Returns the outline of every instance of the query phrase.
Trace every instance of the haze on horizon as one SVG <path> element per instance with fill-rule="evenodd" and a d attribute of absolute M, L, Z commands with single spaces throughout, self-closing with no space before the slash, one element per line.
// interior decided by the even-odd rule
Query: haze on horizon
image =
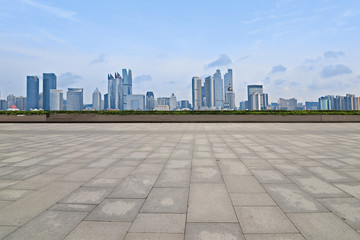
<path fill-rule="evenodd" d="M 237 105 L 242 100 L 246 100 L 246 84 L 264 84 L 264 90 L 269 93 L 269 98 L 273 103 L 280 97 L 287 98 L 296 97 L 299 101 L 314 100 L 323 95 L 344 95 L 349 92 L 360 96 L 360 54 L 359 43 L 360 2 L 356 0 L 339 1 L 335 0 L 258 0 L 252 1 L 226 0 L 221 3 L 213 0 L 183 1 L 138 0 L 128 1 L 105 0 L 100 2 L 91 0 L 86 2 L 66 0 L 0 0 L 0 89 L 3 100 L 9 94 L 26 95 L 26 75 L 37 75 L 42 78 L 42 72 L 54 72 L 58 77 L 58 88 L 81 87 L 85 90 L 85 102 L 90 103 L 91 93 L 98 87 L 103 95 L 107 90 L 107 75 L 128 67 L 133 71 L 133 92 L 143 94 L 147 91 L 154 91 L 156 97 L 169 96 L 173 93 L 180 99 L 191 99 L 191 80 L 193 76 L 205 77 L 214 73 L 219 68 L 223 75 L 229 67 L 234 70 L 234 87 Z"/>

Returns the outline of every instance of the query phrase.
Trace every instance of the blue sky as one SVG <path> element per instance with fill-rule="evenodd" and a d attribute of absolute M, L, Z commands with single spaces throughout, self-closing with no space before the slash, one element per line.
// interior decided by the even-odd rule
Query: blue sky
<path fill-rule="evenodd" d="M 107 74 L 126 68 L 132 68 L 134 77 L 133 88 L 135 93 L 144 93 L 148 90 L 153 90 L 157 96 L 170 96 L 173 92 L 181 99 L 191 99 L 191 76 L 204 77 L 215 72 L 218 67 L 224 74 L 227 68 L 234 68 L 234 86 L 237 102 L 246 99 L 246 85 L 262 83 L 269 94 L 270 100 L 275 101 L 280 97 L 286 98 L 295 97 L 301 101 L 316 100 L 320 95 L 353 93 L 360 95 L 359 41 L 360 37 L 360 0 L 316 0 L 256 0 L 252 1 L 234 0 L 215 1 L 209 0 L 188 1 L 142 0 L 123 1 L 109 0 L 98 1 L 50 0 L 0 0 L 0 88 L 3 100 L 8 94 L 25 95 L 26 75 L 36 75 L 41 76 L 43 72 L 56 72 L 59 88 L 76 87 L 85 87 L 85 102 L 90 102 L 90 96 L 97 86 L 101 92 L 105 94 L 107 87 Z"/>

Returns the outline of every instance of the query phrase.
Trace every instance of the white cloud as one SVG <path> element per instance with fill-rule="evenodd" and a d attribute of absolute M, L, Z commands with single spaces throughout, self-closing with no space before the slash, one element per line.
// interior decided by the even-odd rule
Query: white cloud
<path fill-rule="evenodd" d="M 77 13 L 73 11 L 64 10 L 62 9 L 50 6 L 31 0 L 21 0 L 22 3 L 27 4 L 27 5 L 38 9 L 53 15 L 59 18 L 61 18 L 69 20 L 75 20 L 75 17 Z"/>

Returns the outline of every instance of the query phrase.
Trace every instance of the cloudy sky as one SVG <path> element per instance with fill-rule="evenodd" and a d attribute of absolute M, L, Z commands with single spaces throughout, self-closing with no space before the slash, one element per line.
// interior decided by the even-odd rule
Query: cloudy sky
<path fill-rule="evenodd" d="M 348 93 L 360 94 L 360 28 L 360 0 L 354 0 L 222 0 L 173 1 L 157 0 L 101 0 L 76 1 L 72 0 L 0 0 L 0 89 L 3 100 L 9 94 L 26 95 L 26 75 L 37 75 L 41 77 L 43 72 L 54 72 L 58 77 L 58 88 L 81 87 L 85 88 L 85 102 L 90 103 L 91 94 L 97 86 L 102 93 L 106 93 L 108 73 L 120 72 L 123 67 L 133 69 L 133 93 L 144 93 L 149 90 L 154 91 L 156 96 L 170 96 L 173 92 L 181 99 L 191 99 L 191 80 L 193 76 L 205 77 L 219 69 L 224 73 L 228 67 L 234 69 L 234 86 L 237 102 L 246 99 L 246 85 L 262 83 L 272 102 L 281 97 L 286 98 L 297 97 L 300 101 L 315 100 L 320 96 L 328 94 L 341 95 Z"/>

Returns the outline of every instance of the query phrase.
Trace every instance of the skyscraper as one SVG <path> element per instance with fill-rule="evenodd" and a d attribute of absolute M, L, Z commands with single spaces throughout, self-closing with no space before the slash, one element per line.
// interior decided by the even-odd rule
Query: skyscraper
<path fill-rule="evenodd" d="M 36 76 L 27 76 L 27 86 L 26 105 L 26 110 L 28 111 L 32 109 L 39 109 L 39 78 Z"/>
<path fill-rule="evenodd" d="M 233 87 L 234 86 L 233 83 L 233 71 L 232 69 L 228 69 L 228 71 L 224 76 L 224 88 L 225 102 L 227 102 L 226 95 L 226 91 L 227 91 L 229 86 Z"/>
<path fill-rule="evenodd" d="M 262 103 L 261 97 L 262 93 L 257 92 L 253 92 L 250 96 L 251 106 L 250 110 L 261 110 L 261 101 Z"/>
<path fill-rule="evenodd" d="M 57 85 L 57 79 L 55 74 L 53 73 L 44 73 L 43 76 L 43 109 L 46 110 L 50 110 L 50 89 L 56 89 Z"/>
<path fill-rule="evenodd" d="M 72 111 L 79 111 L 83 110 L 83 89 L 81 88 L 68 88 L 67 97 L 67 110 Z"/>
<path fill-rule="evenodd" d="M 194 110 L 198 110 L 201 108 L 202 104 L 202 88 L 201 79 L 198 77 L 193 77 L 192 80 L 192 100 L 193 108 Z"/>
<path fill-rule="evenodd" d="M 149 111 L 150 111 L 154 110 L 155 105 L 155 101 L 154 94 L 153 92 L 147 92 L 146 95 L 146 107 L 145 109 Z"/>
<path fill-rule="evenodd" d="M 251 101 L 253 100 L 254 98 L 256 101 L 258 96 L 255 96 L 255 98 L 252 97 L 252 94 L 257 93 L 259 93 L 261 98 L 261 94 L 263 94 L 263 86 L 261 85 L 248 85 L 248 106 L 249 110 L 261 110 L 261 99 L 259 100 L 260 102 L 260 109 L 258 109 L 257 102 L 256 103 Z"/>
<path fill-rule="evenodd" d="M 176 110 L 177 106 L 177 100 L 175 95 L 174 94 L 173 92 L 172 95 L 170 97 L 170 110 Z"/>
<path fill-rule="evenodd" d="M 50 89 L 50 110 L 53 111 L 58 111 L 63 110 L 63 91 L 61 90 L 54 89 Z"/>
<path fill-rule="evenodd" d="M 102 105 L 101 100 L 101 94 L 98 89 L 99 88 L 96 88 L 92 95 L 92 100 L 93 108 L 98 111 L 103 109 L 102 108 L 101 105 Z"/>
<path fill-rule="evenodd" d="M 7 96 L 7 108 L 9 108 L 13 105 L 16 105 L 16 97 L 12 94 L 11 94 Z"/>
<path fill-rule="evenodd" d="M 214 80 L 212 76 L 208 76 L 210 77 L 205 78 L 205 91 L 206 103 L 206 107 L 211 108 L 213 108 L 215 106 L 214 103 Z"/>
<path fill-rule="evenodd" d="M 26 110 L 26 97 L 20 96 L 16 98 L 16 104 L 15 104 L 19 110 Z"/>
<path fill-rule="evenodd" d="M 226 104 L 228 108 L 229 109 L 233 109 L 234 111 L 235 107 L 235 92 L 234 94 L 233 90 L 231 86 L 229 86 L 227 91 L 226 94 L 227 104 Z"/>
<path fill-rule="evenodd" d="M 124 81 L 121 77 L 119 73 L 115 73 L 115 109 L 124 110 L 125 110 L 124 106 L 123 91 L 123 85 Z"/>
<path fill-rule="evenodd" d="M 116 82 L 114 77 L 110 74 L 108 74 L 108 99 L 107 104 L 108 102 L 107 108 L 110 109 L 116 109 Z"/>
<path fill-rule="evenodd" d="M 224 103 L 223 94 L 224 96 L 224 91 L 223 86 L 224 88 L 223 81 L 220 70 L 217 70 L 215 74 L 213 75 L 214 81 L 214 99 L 215 107 L 218 108 L 223 108 Z"/>
<path fill-rule="evenodd" d="M 122 101 L 123 107 L 122 109 L 127 109 L 127 96 L 132 94 L 132 71 L 129 69 L 124 69 L 122 70 L 123 84 L 122 89 L 123 89 L 122 93 L 123 103 Z"/>
<path fill-rule="evenodd" d="M 127 103 L 125 111 L 126 110 L 144 110 L 145 108 L 145 96 L 141 94 L 132 94 L 127 96 Z"/>

